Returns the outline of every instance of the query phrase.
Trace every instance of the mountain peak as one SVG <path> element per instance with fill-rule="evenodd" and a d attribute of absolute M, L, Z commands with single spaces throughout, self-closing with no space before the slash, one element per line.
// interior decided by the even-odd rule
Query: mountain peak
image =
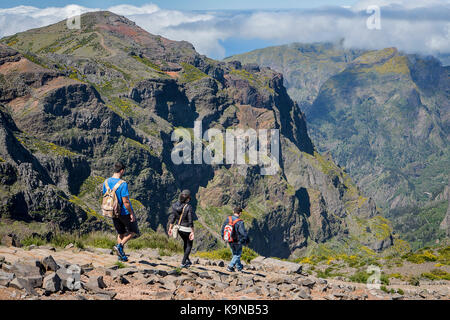
<path fill-rule="evenodd" d="M 139 27 L 132 21 L 123 16 L 118 15 L 108 11 L 98 11 L 82 14 L 81 19 L 81 29 L 71 29 L 66 26 L 68 21 L 64 20 L 52 25 L 27 31 L 2 39 L 4 43 L 22 52 L 29 52 L 37 54 L 53 54 L 89 58 L 109 58 L 118 56 L 123 59 L 131 52 L 143 55 L 152 60 L 163 60 L 167 62 L 176 62 L 180 60 L 188 61 L 199 55 L 190 42 L 170 40 L 159 35 L 154 35 Z"/>
<path fill-rule="evenodd" d="M 106 25 L 117 26 L 124 25 L 132 27 L 136 27 L 136 24 L 132 21 L 123 16 L 118 15 L 109 11 L 96 11 L 92 12 L 89 12 L 81 15 L 81 29 L 84 30 L 88 30 L 88 29 L 98 25 Z"/>

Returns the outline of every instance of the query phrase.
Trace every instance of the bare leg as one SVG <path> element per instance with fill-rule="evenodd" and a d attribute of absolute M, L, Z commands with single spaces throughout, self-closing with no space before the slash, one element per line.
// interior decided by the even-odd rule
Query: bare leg
<path fill-rule="evenodd" d="M 132 239 L 134 237 L 135 233 L 130 233 L 126 235 L 123 235 L 123 236 L 120 242 L 118 243 L 121 243 L 123 247 L 130 239 Z"/>
<path fill-rule="evenodd" d="M 124 238 L 125 235 L 124 234 L 120 235 L 120 233 L 117 238 L 117 244 L 120 244 L 121 243 L 123 238 Z"/>

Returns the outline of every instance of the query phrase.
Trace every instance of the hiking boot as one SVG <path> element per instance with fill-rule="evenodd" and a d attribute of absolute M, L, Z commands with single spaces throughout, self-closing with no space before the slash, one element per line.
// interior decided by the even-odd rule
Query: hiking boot
<path fill-rule="evenodd" d="M 235 270 L 235 269 L 228 266 L 227 265 L 227 269 L 226 270 L 230 272 L 234 272 Z"/>
<path fill-rule="evenodd" d="M 181 263 L 180 268 L 189 268 L 190 265 L 187 263 L 183 264 L 182 265 Z"/>
<path fill-rule="evenodd" d="M 115 245 L 114 244 L 113 248 L 117 255 L 120 257 L 121 255 L 119 248 L 119 244 Z"/>
<path fill-rule="evenodd" d="M 127 256 L 123 255 L 125 256 L 120 256 L 118 257 L 118 261 L 125 262 L 129 261 L 128 260 Z"/>
<path fill-rule="evenodd" d="M 188 267 L 192 266 L 192 262 L 189 260 L 187 260 L 184 265 L 187 267 L 185 268 L 190 268 Z"/>
<path fill-rule="evenodd" d="M 114 246 L 114 249 L 119 257 L 121 257 L 126 256 L 124 250 L 123 251 L 123 246 L 122 244 L 118 244 Z"/>

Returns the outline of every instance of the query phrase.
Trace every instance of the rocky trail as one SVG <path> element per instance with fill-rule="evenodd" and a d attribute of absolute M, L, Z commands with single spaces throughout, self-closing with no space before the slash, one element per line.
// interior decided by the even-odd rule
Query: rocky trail
<path fill-rule="evenodd" d="M 113 299 L 124 300 L 168 300 L 172 299 L 183 300 L 193 299 L 198 300 L 254 300 L 258 299 L 281 300 L 370 300 L 433 299 L 449 300 L 450 295 L 450 285 L 432 285 L 417 287 L 403 285 L 395 287 L 403 290 L 404 294 L 384 292 L 380 290 L 369 290 L 364 284 L 317 278 L 304 273 L 300 264 L 268 258 L 259 257 L 246 264 L 243 272 L 230 273 L 226 271 L 226 262 L 193 257 L 194 265 L 188 269 L 177 269 L 181 256 L 160 256 L 156 249 L 148 249 L 129 251 L 129 261 L 121 265 L 117 264 L 117 257 L 108 249 L 89 248 L 79 249 L 70 246 L 64 249 L 57 249 L 47 246 L 32 246 L 28 249 L 2 246 L 0 250 L 0 300 L 109 300 Z"/>

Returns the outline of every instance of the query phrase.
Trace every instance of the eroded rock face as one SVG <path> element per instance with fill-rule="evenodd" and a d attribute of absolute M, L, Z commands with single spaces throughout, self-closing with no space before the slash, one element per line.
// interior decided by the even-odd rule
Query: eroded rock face
<path fill-rule="evenodd" d="M 0 65 L 3 65 L 4 63 L 11 62 L 16 62 L 20 60 L 21 58 L 19 52 L 10 47 L 3 44 L 0 44 Z"/>
<path fill-rule="evenodd" d="M 440 225 L 440 228 L 444 230 L 445 230 L 447 236 L 450 236 L 450 185 L 448 186 L 447 186 L 442 196 L 442 198 L 447 198 L 449 204 L 447 209 L 446 214 L 443 220 Z"/>
<path fill-rule="evenodd" d="M 193 122 L 196 116 L 195 111 L 191 107 L 182 87 L 179 86 L 176 81 L 171 79 L 164 80 L 158 79 L 152 80 L 148 79 L 138 83 L 130 92 L 129 97 L 145 108 L 147 108 L 159 116 L 165 119 L 175 126 L 193 127 Z"/>

